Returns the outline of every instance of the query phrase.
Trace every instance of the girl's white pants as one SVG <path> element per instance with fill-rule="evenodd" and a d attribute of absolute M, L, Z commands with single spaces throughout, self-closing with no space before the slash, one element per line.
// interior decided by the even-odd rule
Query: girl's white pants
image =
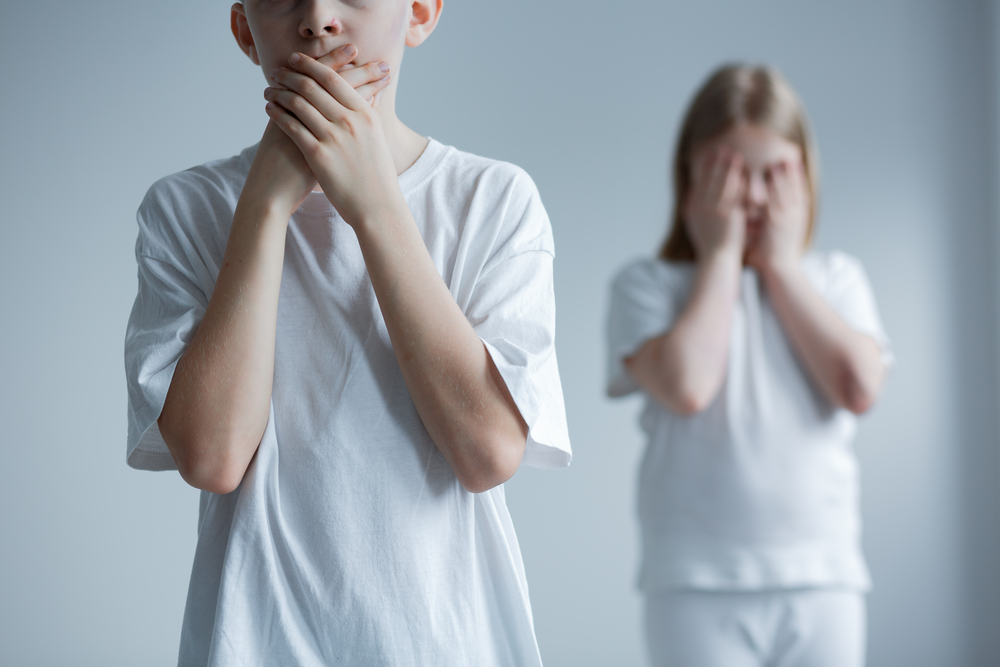
<path fill-rule="evenodd" d="M 652 664 L 656 667 L 863 667 L 865 660 L 866 628 L 866 608 L 863 592 L 835 589 L 793 589 L 753 592 L 664 591 L 646 594 L 646 636 Z"/>

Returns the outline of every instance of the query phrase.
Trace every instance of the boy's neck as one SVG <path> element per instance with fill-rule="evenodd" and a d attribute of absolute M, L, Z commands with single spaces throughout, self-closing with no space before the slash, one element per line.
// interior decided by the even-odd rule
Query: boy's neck
<path fill-rule="evenodd" d="M 384 114 L 382 118 L 383 127 L 393 159 L 397 175 L 401 174 L 416 162 L 429 143 L 427 139 L 405 125 L 393 114 Z"/>

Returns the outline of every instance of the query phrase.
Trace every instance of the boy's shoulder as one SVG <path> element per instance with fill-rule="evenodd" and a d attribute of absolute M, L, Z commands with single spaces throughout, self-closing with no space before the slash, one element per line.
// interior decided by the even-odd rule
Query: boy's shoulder
<path fill-rule="evenodd" d="M 168 175 L 157 180 L 148 190 L 143 202 L 143 206 L 149 205 L 174 206 L 182 204 L 196 204 L 207 199 L 237 200 L 241 191 L 257 148 L 256 144 L 233 156 L 215 160 Z"/>
<path fill-rule="evenodd" d="M 153 256 L 185 254 L 190 247 L 223 248 L 235 209 L 257 147 L 255 145 L 232 157 L 211 161 L 158 179 L 147 191 L 137 211 L 139 233 L 136 252 Z"/>
<path fill-rule="evenodd" d="M 460 192 L 476 193 L 513 191 L 537 194 L 537 189 L 532 179 L 524 169 L 510 162 L 486 157 L 462 150 L 455 147 L 442 144 L 430 138 L 426 151 L 434 164 L 427 174 L 427 181 L 437 181 L 452 190 L 454 195 Z"/>

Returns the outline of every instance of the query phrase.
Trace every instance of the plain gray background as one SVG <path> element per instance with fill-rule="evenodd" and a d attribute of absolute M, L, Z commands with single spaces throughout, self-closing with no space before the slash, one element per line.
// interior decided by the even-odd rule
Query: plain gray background
<path fill-rule="evenodd" d="M 557 247 L 558 346 L 575 457 L 569 470 L 521 470 L 506 488 L 527 567 L 539 641 L 547 666 L 642 665 L 640 599 L 633 587 L 638 549 L 633 497 L 642 440 L 635 423 L 639 402 L 603 398 L 603 322 L 609 278 L 625 261 L 652 252 L 664 233 L 669 200 L 667 165 L 682 108 L 709 70 L 727 59 L 763 60 L 782 68 L 807 104 L 819 141 L 824 180 L 818 246 L 857 254 L 869 271 L 898 358 L 881 402 L 863 421 L 857 445 L 863 468 L 865 545 L 876 584 L 870 598 L 870 666 L 1000 665 L 1000 452 L 998 426 L 998 164 L 997 23 L 995 3 L 974 0 L 817 2 L 517 0 L 497 3 L 448 1 L 441 24 L 428 43 L 406 55 L 398 114 L 416 130 L 463 149 L 517 163 L 535 177 L 552 220 Z M 261 76 L 232 44 L 227 2 L 126 0 L 5 2 L 0 5 L 0 212 L 0 323 L 0 662 L 6 665 L 173 665 L 195 537 L 197 494 L 173 473 L 134 472 L 125 466 L 126 407 L 121 344 L 135 288 L 134 213 L 147 187 L 160 176 L 237 151 L 257 141 L 264 125 Z"/>

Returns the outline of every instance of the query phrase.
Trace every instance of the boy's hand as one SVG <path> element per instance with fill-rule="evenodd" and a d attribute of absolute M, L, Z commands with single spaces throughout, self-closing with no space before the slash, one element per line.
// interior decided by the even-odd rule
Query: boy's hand
<path fill-rule="evenodd" d="M 267 111 L 272 120 L 296 145 L 330 201 L 348 224 L 355 226 L 388 207 L 405 206 L 399 190 L 396 170 L 378 111 L 379 94 L 389 82 L 388 65 L 382 62 L 374 66 L 383 78 L 355 89 L 350 82 L 355 70 L 338 73 L 305 55 L 296 53 L 289 58 L 289 68 L 281 68 L 272 74 L 272 80 L 280 87 L 267 90 Z M 372 103 L 365 99 L 374 94 Z"/>
<path fill-rule="evenodd" d="M 692 167 L 692 185 L 684 206 L 684 219 L 687 231 L 699 259 L 706 258 L 718 250 L 732 250 L 741 256 L 746 234 L 746 215 L 743 206 L 743 195 L 745 184 L 743 175 L 744 163 L 741 154 L 719 146 L 700 158 Z"/>
<path fill-rule="evenodd" d="M 804 251 L 808 226 L 809 202 L 804 167 L 800 161 L 783 161 L 767 169 L 766 180 L 768 192 L 767 215 L 764 223 L 747 255 L 747 263 L 761 272 L 779 272 L 796 266 Z"/>
<path fill-rule="evenodd" d="M 317 180 L 301 152 L 283 131 L 278 128 L 274 122 L 268 122 L 247 181 L 248 191 L 276 204 L 291 215 L 316 186 Z M 349 64 L 358 51 L 353 45 L 347 45 L 316 61 L 331 70 L 342 69 L 345 82 L 369 100 L 388 84 L 376 62 L 357 67 Z"/>

